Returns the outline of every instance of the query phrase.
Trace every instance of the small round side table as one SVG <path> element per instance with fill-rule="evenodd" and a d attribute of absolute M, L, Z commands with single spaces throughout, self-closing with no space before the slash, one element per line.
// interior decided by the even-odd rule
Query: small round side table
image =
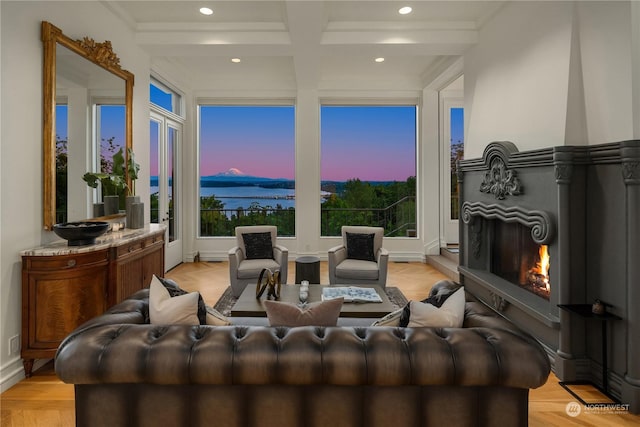
<path fill-rule="evenodd" d="M 320 284 L 320 259 L 315 256 L 304 256 L 296 258 L 295 263 L 296 267 L 295 282 L 296 284 L 300 284 L 303 280 L 307 280 L 311 284 Z"/>

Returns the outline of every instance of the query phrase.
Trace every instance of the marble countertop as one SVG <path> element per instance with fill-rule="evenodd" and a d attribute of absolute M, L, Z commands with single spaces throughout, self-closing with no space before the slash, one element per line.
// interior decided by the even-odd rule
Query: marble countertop
<path fill-rule="evenodd" d="M 150 224 L 145 227 L 140 229 L 124 229 L 117 231 L 111 231 L 97 238 L 94 244 L 82 246 L 68 246 L 67 241 L 63 239 L 38 247 L 21 251 L 20 256 L 48 256 L 65 255 L 85 253 L 122 245 L 138 239 L 153 235 L 166 230 L 166 225 L 162 224 Z"/>

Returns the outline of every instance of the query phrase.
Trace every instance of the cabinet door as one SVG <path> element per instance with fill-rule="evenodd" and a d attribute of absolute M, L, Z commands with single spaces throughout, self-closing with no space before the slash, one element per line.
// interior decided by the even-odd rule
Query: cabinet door
<path fill-rule="evenodd" d="M 105 265 L 96 267 L 80 268 L 71 272 L 55 273 L 51 272 L 45 273 L 35 272 L 30 274 L 28 280 L 30 315 L 29 328 L 29 348 L 34 349 L 55 349 L 63 339 L 79 325 L 105 312 L 108 275 Z"/>
<path fill-rule="evenodd" d="M 129 245 L 124 245 L 115 249 L 114 275 L 115 279 L 114 288 L 116 293 L 110 297 L 110 304 L 113 305 L 118 303 L 125 299 L 140 289 L 147 288 L 150 284 L 153 273 L 161 278 L 164 273 L 164 242 L 161 234 L 140 242 L 136 242 Z"/>
<path fill-rule="evenodd" d="M 164 242 L 159 242 L 161 243 L 156 243 L 154 247 L 149 252 L 145 257 L 145 261 L 143 265 L 143 281 L 148 287 L 154 274 L 159 277 L 162 277 L 164 274 L 164 263 L 165 259 L 164 246 Z"/>
<path fill-rule="evenodd" d="M 143 274 L 144 258 L 141 254 L 124 259 L 119 259 L 116 264 L 116 285 L 114 298 L 110 303 L 114 305 L 120 302 L 137 291 L 145 287 L 143 280 Z"/>

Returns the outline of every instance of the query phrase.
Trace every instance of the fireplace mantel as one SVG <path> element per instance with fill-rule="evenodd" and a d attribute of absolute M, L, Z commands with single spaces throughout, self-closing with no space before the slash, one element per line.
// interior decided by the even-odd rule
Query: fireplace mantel
<path fill-rule="evenodd" d="M 460 279 L 466 289 L 540 340 L 547 350 L 556 374 L 563 381 L 590 380 L 601 385 L 602 359 L 599 347 L 600 326 L 573 318 L 558 308 L 558 304 L 589 304 L 599 299 L 609 304 L 608 311 L 624 320 L 608 326 L 610 335 L 608 376 L 612 394 L 630 406 L 630 412 L 640 413 L 640 323 L 640 315 L 636 309 L 640 304 L 640 241 L 640 141 L 633 140 L 590 146 L 560 146 L 521 152 L 513 142 L 493 142 L 488 144 L 480 158 L 459 161 L 458 176 L 461 212 L 460 231 Z M 498 276 L 491 271 L 493 235 L 497 222 L 516 223 L 531 228 L 531 236 L 536 243 L 548 245 L 550 260 L 548 301 Z"/>

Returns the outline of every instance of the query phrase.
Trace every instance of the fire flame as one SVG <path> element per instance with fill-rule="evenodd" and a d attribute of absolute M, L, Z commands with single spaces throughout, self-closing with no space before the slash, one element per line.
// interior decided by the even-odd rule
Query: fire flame
<path fill-rule="evenodd" d="M 536 263 L 536 267 L 532 270 L 536 273 L 544 276 L 544 282 L 546 290 L 550 291 L 549 277 L 549 273 L 550 259 L 547 245 L 540 245 L 539 251 L 538 253 L 540 261 Z"/>

